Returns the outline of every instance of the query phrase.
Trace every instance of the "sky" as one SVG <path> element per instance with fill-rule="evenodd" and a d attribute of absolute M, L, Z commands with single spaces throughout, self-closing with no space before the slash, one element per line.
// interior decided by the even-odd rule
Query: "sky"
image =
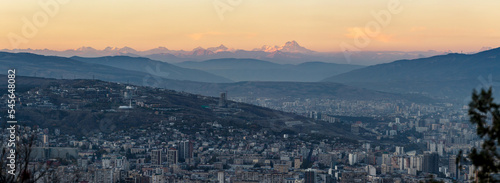
<path fill-rule="evenodd" d="M 484 0 L 480 1 L 462 0 L 449 1 L 439 0 L 250 0 L 22 0 L 0 0 L 0 49 L 8 49 L 21 48 L 64 50 L 88 46 L 100 49 L 107 47 L 131 47 L 138 50 L 152 49 L 160 46 L 175 50 L 190 50 L 199 46 L 206 48 L 223 44 L 228 47 L 248 50 L 266 45 L 280 45 L 292 40 L 309 49 L 322 52 L 337 52 L 345 49 L 367 51 L 424 51 L 429 50 L 466 52 L 477 51 L 483 47 L 500 47 L 500 0 Z"/>

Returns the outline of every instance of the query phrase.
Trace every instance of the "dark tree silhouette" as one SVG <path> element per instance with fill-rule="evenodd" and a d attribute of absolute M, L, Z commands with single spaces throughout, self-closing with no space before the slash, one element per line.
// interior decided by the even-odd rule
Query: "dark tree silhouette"
<path fill-rule="evenodd" d="M 32 161 L 32 154 L 34 145 L 36 141 L 36 136 L 34 133 L 26 137 L 21 136 L 18 130 L 16 130 L 16 136 L 20 137 L 18 141 L 16 141 L 15 151 L 16 161 L 16 171 L 14 176 L 8 173 L 9 168 L 8 165 L 7 158 L 10 154 L 5 139 L 0 138 L 0 183 L 24 183 L 47 182 L 55 183 L 62 182 L 77 182 L 81 176 L 78 171 L 68 176 L 64 177 L 60 176 L 60 172 L 57 172 L 57 167 L 53 166 L 46 161 Z"/>
<path fill-rule="evenodd" d="M 33 144 L 35 141 L 35 135 L 30 135 L 27 139 L 21 138 L 20 141 L 15 143 L 16 169 L 15 176 L 11 175 L 7 172 L 8 168 L 6 157 L 10 155 L 9 150 L 6 146 L 4 138 L 2 140 L 1 147 L 2 147 L 0 155 L 0 182 L 5 183 L 12 183 L 16 182 L 27 183 L 35 182 L 37 181 L 46 175 L 48 171 L 46 171 L 48 167 L 43 163 L 35 163 L 30 165 L 30 158 L 32 150 Z M 16 132 L 19 137 L 18 130 Z"/>
<path fill-rule="evenodd" d="M 479 94 L 475 89 L 472 95 L 472 100 L 469 105 L 469 109 L 468 113 L 470 117 L 470 122 L 477 126 L 477 133 L 484 141 L 481 148 L 473 148 L 469 155 L 469 157 L 477 171 L 477 179 L 481 182 L 496 182 L 492 176 L 492 174 L 499 173 L 500 167 L 500 155 L 497 150 L 498 143 L 500 142 L 500 105 L 495 103 L 492 94 L 492 88 L 486 91 L 483 88 Z"/>

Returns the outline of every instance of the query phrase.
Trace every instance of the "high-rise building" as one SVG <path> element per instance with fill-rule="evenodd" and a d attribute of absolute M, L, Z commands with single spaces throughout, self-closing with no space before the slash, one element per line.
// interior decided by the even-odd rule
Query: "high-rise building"
<path fill-rule="evenodd" d="M 389 164 L 390 165 L 384 164 L 382 164 L 381 167 L 381 174 L 388 174 L 393 172 L 393 167 Z"/>
<path fill-rule="evenodd" d="M 317 182 L 316 177 L 316 171 L 312 170 L 313 169 L 308 169 L 305 173 L 305 183 L 315 183 Z"/>
<path fill-rule="evenodd" d="M 94 182 L 99 183 L 109 183 L 113 182 L 113 173 L 112 169 L 98 169 L 95 171 L 94 178 Z"/>
<path fill-rule="evenodd" d="M 177 164 L 178 162 L 178 150 L 174 148 L 169 148 L 167 152 L 167 163 L 168 165 Z"/>
<path fill-rule="evenodd" d="M 162 150 L 152 150 L 151 153 L 151 164 L 156 165 L 161 165 L 162 163 Z"/>
<path fill-rule="evenodd" d="M 366 171 L 367 171 L 368 175 L 375 176 L 376 176 L 376 169 L 373 165 L 369 165 L 365 167 Z"/>
<path fill-rule="evenodd" d="M 219 173 L 218 171 L 218 182 L 221 183 L 225 183 L 225 172 L 224 171 L 220 171 Z"/>
<path fill-rule="evenodd" d="M 439 155 L 436 153 L 426 153 L 424 154 L 423 163 L 423 172 L 438 174 L 439 172 Z"/>
<path fill-rule="evenodd" d="M 166 182 L 166 181 L 165 177 L 161 174 L 153 174 L 151 177 L 151 183 L 162 183 Z"/>
<path fill-rule="evenodd" d="M 403 170 L 408 167 L 405 166 L 405 158 L 403 157 L 398 157 L 397 161 L 398 159 L 398 165 L 400 170 Z"/>
<path fill-rule="evenodd" d="M 439 156 L 443 156 L 444 154 L 444 146 L 445 148 L 444 142 L 441 142 L 438 144 L 437 145 L 436 149 L 437 147 L 437 152 Z"/>
<path fill-rule="evenodd" d="M 128 162 L 125 156 L 119 156 L 115 158 L 114 159 L 114 164 L 116 168 L 123 169 L 128 169 Z"/>
<path fill-rule="evenodd" d="M 428 149 L 431 153 L 436 152 L 437 152 L 437 144 L 435 142 L 432 142 L 428 143 Z"/>
<path fill-rule="evenodd" d="M 422 155 L 418 155 L 416 158 L 416 169 L 419 171 L 423 171 L 423 162 L 424 156 Z"/>
<path fill-rule="evenodd" d="M 184 140 L 186 141 L 181 141 L 179 145 L 179 159 L 181 159 L 185 160 L 193 157 L 193 143 L 190 141 L 188 140 Z"/>
<path fill-rule="evenodd" d="M 302 164 L 302 159 L 298 157 L 299 158 L 295 158 L 294 161 L 294 168 L 296 169 L 300 169 L 300 168 Z"/>
<path fill-rule="evenodd" d="M 475 176 L 476 178 L 477 173 L 476 169 L 474 165 L 472 165 L 468 166 L 469 170 L 468 168 L 469 172 L 468 170 L 469 173 L 468 178 L 474 180 Z"/>
<path fill-rule="evenodd" d="M 382 164 L 391 165 L 391 160 L 392 156 L 389 154 L 382 154 Z"/>
<path fill-rule="evenodd" d="M 396 146 L 396 155 L 402 155 L 406 152 L 404 152 L 404 147 L 400 146 Z"/>
<path fill-rule="evenodd" d="M 451 178 L 455 178 L 456 180 L 458 173 L 458 171 L 456 161 L 456 155 L 451 155 L 449 158 L 449 169 L 448 167 L 450 175 Z"/>
<path fill-rule="evenodd" d="M 353 165 L 357 163 L 357 154 L 353 153 L 349 153 L 348 157 L 349 165 Z"/>
<path fill-rule="evenodd" d="M 101 163 L 102 161 L 102 166 L 104 169 L 111 168 L 112 168 L 111 162 L 111 158 L 109 157 L 103 157 Z"/>
<path fill-rule="evenodd" d="M 352 124 L 351 127 L 351 133 L 356 134 L 354 135 L 359 135 L 360 130 L 360 126 L 357 124 Z"/>
<path fill-rule="evenodd" d="M 227 97 L 227 93 L 223 92 L 221 94 L 220 92 L 219 105 L 217 106 L 222 107 L 226 107 L 227 105 L 227 101 L 226 103 Z"/>
<path fill-rule="evenodd" d="M 44 147 L 48 147 L 49 145 L 49 140 L 48 135 L 44 134 L 43 137 L 43 145 Z"/>

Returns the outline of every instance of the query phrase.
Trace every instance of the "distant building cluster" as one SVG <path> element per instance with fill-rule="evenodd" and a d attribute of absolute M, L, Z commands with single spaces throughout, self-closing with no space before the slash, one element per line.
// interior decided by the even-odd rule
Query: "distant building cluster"
<path fill-rule="evenodd" d="M 481 143 L 472 126 L 464 120 L 466 108 L 458 107 L 448 104 L 437 106 L 410 104 L 401 105 L 370 102 L 351 103 L 339 101 L 325 101 L 338 112 L 319 111 L 311 110 L 302 102 L 283 103 L 283 106 L 303 107 L 304 111 L 309 110 L 304 116 L 323 122 L 346 126 L 348 132 L 359 137 L 359 142 L 348 141 L 343 137 L 320 136 L 313 133 L 279 132 L 264 128 L 245 128 L 218 121 L 206 121 L 202 119 L 194 126 L 186 124 L 185 120 L 190 116 L 177 107 L 153 101 L 160 96 L 146 96 L 139 88 L 121 85 L 121 88 L 100 85 L 86 88 L 51 87 L 47 90 L 31 90 L 18 96 L 23 108 L 77 111 L 83 109 L 93 102 L 104 102 L 116 101 L 125 105 L 109 107 L 103 111 L 126 115 L 128 110 L 150 110 L 152 115 L 162 112 L 170 115 L 143 128 L 132 128 L 125 130 L 108 130 L 106 126 L 82 137 L 66 133 L 57 127 L 46 128 L 22 126 L 18 127 L 26 140 L 29 133 L 37 136 L 31 156 L 33 162 L 48 161 L 59 175 L 58 179 L 62 182 L 71 182 L 77 178 L 79 182 L 112 183 L 118 182 L 135 183 L 192 182 L 242 183 L 257 182 L 282 183 L 379 182 L 425 182 L 431 179 L 447 182 L 457 181 L 464 182 L 472 182 L 476 169 L 469 163 L 458 165 L 454 162 L 460 149 L 466 153 Z M 199 108 L 209 108 L 219 114 L 222 121 L 226 115 L 241 111 L 236 105 L 228 102 L 227 93 L 221 93 L 217 103 Z M 338 111 L 357 111 L 368 104 L 387 112 L 383 115 L 374 115 L 368 118 L 357 118 L 364 115 L 342 116 Z M 50 97 L 55 95 L 69 99 L 72 102 L 58 104 Z M 301 121 L 286 121 L 283 125 L 290 126 L 301 124 Z"/>

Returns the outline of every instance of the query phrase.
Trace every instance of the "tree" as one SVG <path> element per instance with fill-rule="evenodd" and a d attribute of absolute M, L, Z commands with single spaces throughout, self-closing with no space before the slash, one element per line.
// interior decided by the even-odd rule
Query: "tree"
<path fill-rule="evenodd" d="M 7 144 L 3 143 L 6 140 L 2 139 L 0 157 L 0 182 L 5 183 L 12 183 L 16 182 L 27 183 L 35 182 L 47 175 L 49 173 L 48 169 L 49 167 L 44 163 L 37 162 L 34 166 L 30 165 L 30 158 L 32 150 L 33 143 L 35 142 L 35 135 L 33 134 L 27 139 L 21 138 L 20 141 L 22 142 L 15 142 L 15 146 L 13 146 L 15 151 L 14 158 L 15 156 L 15 163 L 16 168 L 15 175 L 8 174 L 9 167 L 7 157 L 11 155 L 9 148 L 7 148 Z M 19 133 L 16 129 L 16 136 L 19 136 Z"/>
<path fill-rule="evenodd" d="M 500 140 L 500 105 L 495 103 L 492 94 L 492 87 L 487 91 L 483 90 L 483 88 L 479 94 L 475 89 L 472 95 L 472 100 L 469 105 L 469 109 L 468 113 L 470 117 L 470 123 L 477 125 L 477 133 L 484 141 L 480 149 L 474 147 L 469 154 L 469 157 L 477 171 L 477 178 L 481 182 L 494 182 L 492 174 L 499 173 L 500 169 L 500 155 L 497 151 L 497 147 Z"/>
<path fill-rule="evenodd" d="M 55 183 L 62 182 L 77 182 L 80 177 L 80 172 L 76 171 L 71 174 L 67 174 L 63 177 L 57 170 L 57 166 L 54 166 L 47 161 L 34 161 L 32 156 L 34 144 L 36 144 L 36 133 L 24 136 L 20 136 L 19 130 L 16 130 L 16 136 L 21 138 L 15 142 L 15 146 L 10 147 L 15 151 L 15 176 L 8 173 L 10 169 L 9 162 L 7 157 L 11 155 L 6 139 L 0 138 L 0 183 L 24 183 L 47 182 Z"/>

